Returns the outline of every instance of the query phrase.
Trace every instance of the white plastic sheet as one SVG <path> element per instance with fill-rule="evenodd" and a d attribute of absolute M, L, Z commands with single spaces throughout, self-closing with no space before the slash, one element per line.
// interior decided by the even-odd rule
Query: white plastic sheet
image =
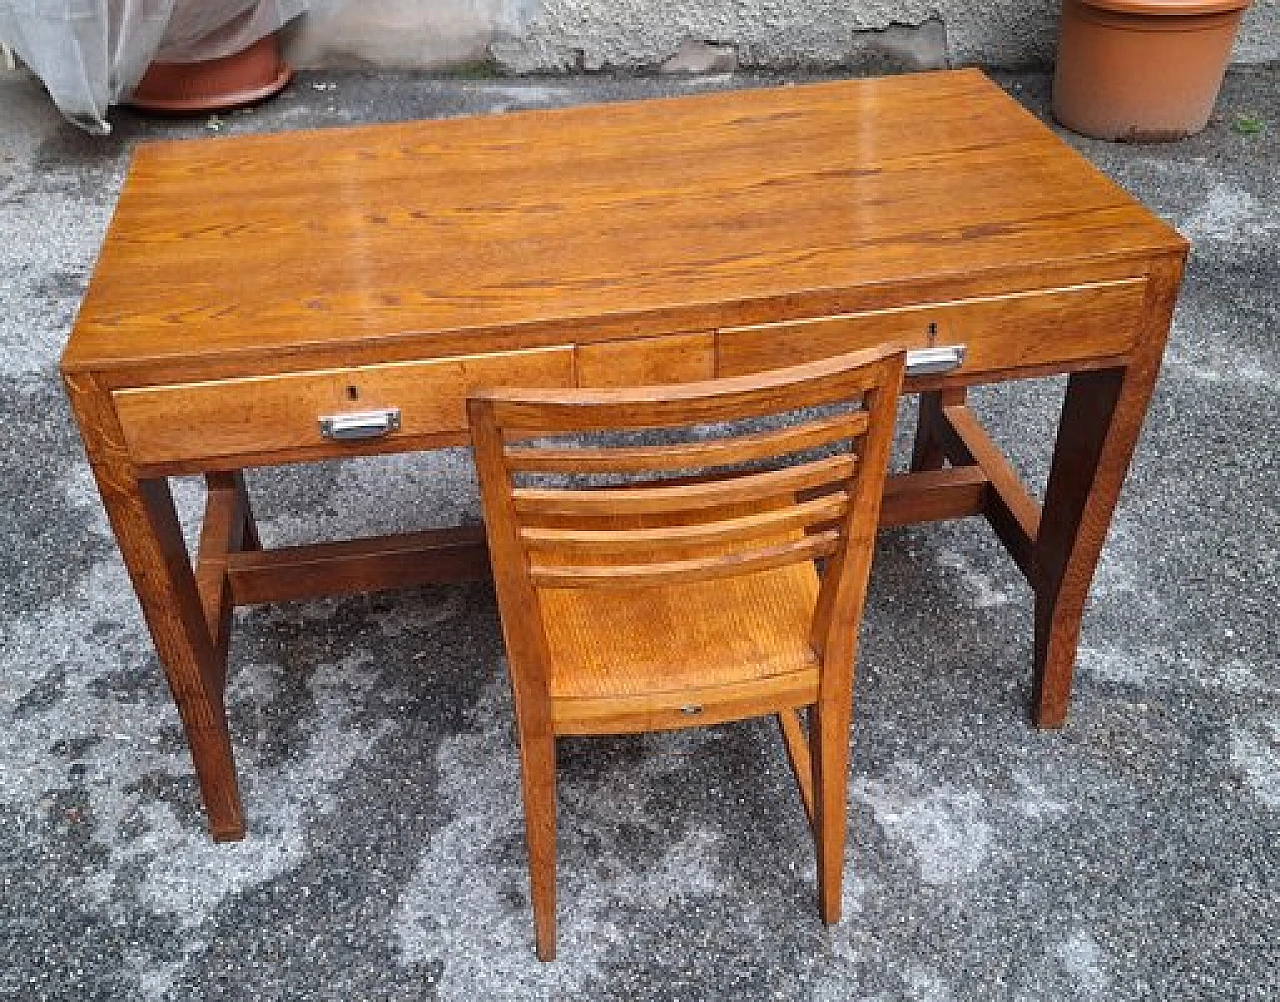
<path fill-rule="evenodd" d="M 111 130 L 106 117 L 108 107 L 128 97 L 152 61 L 188 62 L 220 57 L 238 51 L 274 31 L 307 8 L 308 0 L 0 0 L 0 37 L 42 81 L 65 117 L 90 132 L 103 135 Z"/>

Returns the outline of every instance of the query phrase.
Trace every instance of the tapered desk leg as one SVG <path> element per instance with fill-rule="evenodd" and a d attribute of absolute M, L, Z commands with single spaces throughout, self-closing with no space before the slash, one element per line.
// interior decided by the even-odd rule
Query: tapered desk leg
<path fill-rule="evenodd" d="M 121 548 L 130 570 L 188 738 L 212 837 L 220 841 L 241 839 L 245 832 L 224 700 L 223 681 L 225 674 L 209 632 L 167 480 L 140 481 L 137 497 L 144 511 L 150 531 L 148 538 L 128 544 L 121 538 Z M 157 580 L 133 571 L 140 559 L 154 568 L 158 557 L 161 578 Z"/>
<path fill-rule="evenodd" d="M 1127 367 L 1072 374 L 1068 382 L 1031 567 L 1031 583 L 1035 591 L 1034 689 L 1033 712 L 1037 726 L 1052 728 L 1065 724 L 1084 605 L 1154 387 L 1181 275 L 1181 259 L 1170 259 L 1157 265 L 1149 275 L 1145 326 L 1138 351 Z"/>
<path fill-rule="evenodd" d="M 236 492 L 243 515 L 244 522 L 239 549 L 246 551 L 257 551 L 262 549 L 255 518 L 242 471 L 235 471 L 211 473 L 206 475 L 206 483 L 209 489 L 213 490 L 223 486 L 228 486 Z"/>
<path fill-rule="evenodd" d="M 964 403 L 966 398 L 966 389 L 962 387 L 926 392 L 919 394 L 919 411 L 910 468 L 913 473 L 941 469 L 946 461 L 944 407 Z"/>
<path fill-rule="evenodd" d="M 221 685 L 222 676 L 198 594 L 195 578 L 166 479 L 139 480 L 131 470 L 108 394 L 88 377 L 68 376 L 67 383 L 99 489 L 183 723 L 205 806 L 211 835 L 219 841 L 243 838 L 244 830 L 240 799 Z"/>

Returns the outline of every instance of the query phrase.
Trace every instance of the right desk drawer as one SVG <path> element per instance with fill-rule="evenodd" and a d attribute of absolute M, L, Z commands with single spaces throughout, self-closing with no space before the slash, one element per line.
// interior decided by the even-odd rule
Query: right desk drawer
<path fill-rule="evenodd" d="M 964 346 L 964 362 L 953 372 L 959 381 L 973 381 L 1022 369 L 1071 368 L 1091 360 L 1122 356 L 1132 348 L 1141 325 L 1146 282 L 1142 277 L 1100 283 L 1015 293 L 725 329 L 717 331 L 717 376 L 740 375 L 829 356 L 894 340 L 910 348 Z"/>

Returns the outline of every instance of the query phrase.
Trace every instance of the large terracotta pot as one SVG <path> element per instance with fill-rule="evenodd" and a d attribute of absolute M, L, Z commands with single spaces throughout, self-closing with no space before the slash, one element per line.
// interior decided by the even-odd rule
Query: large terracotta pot
<path fill-rule="evenodd" d="M 133 106 L 147 110 L 176 113 L 194 113 L 235 108 L 265 99 L 277 93 L 287 85 L 292 73 L 282 56 L 277 38 L 273 33 L 237 53 L 220 58 L 188 63 L 158 62 L 151 64 L 129 101 Z"/>
<path fill-rule="evenodd" d="M 1236 31 L 1250 0 L 1063 0 L 1059 49 L 1053 89 L 1053 112 L 1062 125 L 1082 134 L 1103 139 L 1135 141 L 1161 141 L 1179 139 L 1203 130 L 1210 116 L 1227 66 Z"/>

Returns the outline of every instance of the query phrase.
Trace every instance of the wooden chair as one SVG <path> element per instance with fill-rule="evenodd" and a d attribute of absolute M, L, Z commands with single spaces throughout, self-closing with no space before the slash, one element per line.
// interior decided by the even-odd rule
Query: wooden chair
<path fill-rule="evenodd" d="M 555 955 L 555 738 L 560 735 L 614 734 L 681 728 L 777 713 L 816 843 L 820 910 L 827 924 L 840 920 L 854 657 L 903 369 L 904 352 L 884 347 L 756 375 L 688 384 L 600 390 L 488 390 L 471 397 L 468 407 L 516 709 L 537 951 L 543 961 Z M 655 429 L 685 430 L 682 442 L 664 444 L 618 443 L 622 436 Z M 796 711 L 809 707 L 808 734 Z"/>

